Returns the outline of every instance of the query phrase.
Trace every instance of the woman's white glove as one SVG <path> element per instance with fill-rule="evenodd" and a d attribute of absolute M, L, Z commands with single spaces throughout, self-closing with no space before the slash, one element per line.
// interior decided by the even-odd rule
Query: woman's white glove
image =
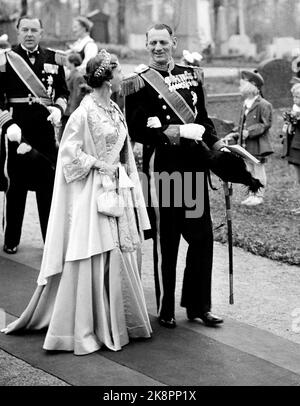
<path fill-rule="evenodd" d="M 98 171 L 101 174 L 107 175 L 111 177 L 113 177 L 116 173 L 118 166 L 114 164 L 109 164 L 104 161 L 101 161 L 97 160 L 94 164 L 94 166 Z"/>
<path fill-rule="evenodd" d="M 17 154 L 21 154 L 22 155 L 31 151 L 32 149 L 32 148 L 29 144 L 22 142 L 17 149 Z"/>
<path fill-rule="evenodd" d="M 189 139 L 197 141 L 202 141 L 202 137 L 205 131 L 205 127 L 201 125 L 192 123 L 188 124 L 180 125 L 180 137 Z"/>
<path fill-rule="evenodd" d="M 8 127 L 7 132 L 7 138 L 12 142 L 16 142 L 20 143 L 22 134 L 21 128 L 16 124 L 12 124 Z"/>
<path fill-rule="evenodd" d="M 156 116 L 152 117 L 149 117 L 147 123 L 147 127 L 152 128 L 161 128 L 162 126 L 160 121 L 158 117 Z"/>
<path fill-rule="evenodd" d="M 50 114 L 47 118 L 47 120 L 51 122 L 53 126 L 59 126 L 61 123 L 61 119 L 62 115 L 61 110 L 57 107 L 53 106 L 49 106 L 48 109 L 50 113 Z"/>

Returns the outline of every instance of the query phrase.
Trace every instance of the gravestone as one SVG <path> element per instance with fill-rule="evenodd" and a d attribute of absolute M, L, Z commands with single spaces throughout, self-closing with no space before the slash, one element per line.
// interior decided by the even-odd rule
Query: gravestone
<path fill-rule="evenodd" d="M 294 74 L 293 74 L 290 62 L 286 60 L 282 59 L 273 59 L 262 62 L 257 69 L 262 76 L 264 77 L 265 84 L 262 90 L 264 97 L 272 104 L 274 108 L 285 107 L 292 107 L 292 97 L 290 89 L 292 88 L 291 80 Z"/>
<path fill-rule="evenodd" d="M 241 111 L 242 101 L 240 93 L 226 93 L 224 94 L 210 94 L 206 96 L 206 105 L 208 113 L 210 117 L 217 117 L 223 120 L 233 122 L 236 124 L 238 124 Z"/>
<path fill-rule="evenodd" d="M 184 49 L 195 51 L 200 51 L 201 46 L 198 29 L 197 12 L 197 0 L 190 0 L 187 2 L 179 2 L 177 8 L 176 13 L 176 17 L 178 20 L 178 25 L 176 31 L 176 36 L 178 39 L 178 44 L 176 50 L 176 55 L 181 56 Z"/>
<path fill-rule="evenodd" d="M 234 55 L 242 55 L 246 57 L 255 57 L 257 52 L 256 49 L 256 44 L 252 43 L 250 39 L 247 35 L 231 35 L 228 40 L 227 46 L 228 50 L 228 53 Z"/>
<path fill-rule="evenodd" d="M 232 131 L 234 127 L 234 122 L 226 120 L 223 120 L 213 116 L 210 117 L 214 124 L 217 134 L 218 138 L 222 138 L 224 137 Z"/>
<path fill-rule="evenodd" d="M 300 47 L 300 40 L 292 37 L 274 37 L 273 40 L 272 45 L 271 43 L 273 53 L 273 57 L 279 58 L 283 58 L 285 56 L 284 55 L 288 54 L 292 55 L 293 51 L 298 48 Z"/>
<path fill-rule="evenodd" d="M 109 41 L 109 35 L 108 26 L 109 16 L 103 13 L 98 10 L 95 10 L 87 15 L 88 19 L 92 21 L 94 24 L 90 33 L 92 38 L 97 42 L 104 43 L 108 43 Z"/>

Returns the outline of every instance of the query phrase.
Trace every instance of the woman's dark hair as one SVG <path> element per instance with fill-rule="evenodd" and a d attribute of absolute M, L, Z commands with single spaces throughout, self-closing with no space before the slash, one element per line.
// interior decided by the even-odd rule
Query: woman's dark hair
<path fill-rule="evenodd" d="M 102 86 L 104 82 L 113 79 L 113 70 L 118 64 L 118 59 L 115 54 L 111 54 L 111 60 L 109 66 L 104 68 L 100 75 L 95 75 L 96 71 L 103 65 L 104 61 L 104 57 L 100 53 L 89 60 L 86 67 L 86 72 L 85 79 L 88 85 L 93 88 L 98 88 Z"/>

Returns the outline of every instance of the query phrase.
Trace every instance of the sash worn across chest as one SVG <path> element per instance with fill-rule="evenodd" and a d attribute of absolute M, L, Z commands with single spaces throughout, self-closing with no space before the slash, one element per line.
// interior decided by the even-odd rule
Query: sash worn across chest
<path fill-rule="evenodd" d="M 49 97 L 45 87 L 38 77 L 30 67 L 24 60 L 20 55 L 13 51 L 9 51 L 7 54 L 7 59 L 9 63 L 15 72 L 22 81 L 34 96 L 42 104 L 50 105 L 52 102 L 51 98 Z"/>
<path fill-rule="evenodd" d="M 181 120 L 185 124 L 195 122 L 196 114 L 181 95 L 176 91 L 170 91 L 162 75 L 157 71 L 151 68 L 146 71 L 140 74 L 142 78 L 152 86 L 163 98 L 169 106 L 174 112 Z"/>

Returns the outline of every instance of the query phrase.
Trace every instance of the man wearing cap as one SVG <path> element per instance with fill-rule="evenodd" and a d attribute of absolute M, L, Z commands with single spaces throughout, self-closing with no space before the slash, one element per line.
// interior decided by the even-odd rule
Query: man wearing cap
<path fill-rule="evenodd" d="M 42 235 L 45 240 L 49 213 L 51 203 L 56 161 L 58 148 L 55 133 L 60 125 L 61 116 L 66 111 L 68 92 L 64 73 L 62 57 L 55 51 L 43 48 L 39 45 L 43 31 L 42 24 L 39 19 L 29 16 L 23 16 L 17 21 L 18 45 L 11 50 L 3 50 L 0 55 L 0 126 L 2 130 L 1 135 L 0 162 L 0 189 L 5 191 L 4 236 L 4 251 L 9 254 L 16 254 L 19 245 L 26 200 L 27 190 L 35 190 Z"/>
<path fill-rule="evenodd" d="M 269 137 L 269 131 L 272 125 L 272 105 L 266 100 L 262 96 L 261 90 L 264 84 L 263 77 L 256 71 L 243 70 L 241 73 L 240 86 L 240 92 L 244 100 L 241 113 L 238 127 L 225 137 L 226 141 L 232 144 L 237 143 L 243 147 L 260 161 L 258 164 L 247 162 L 248 169 L 255 178 L 259 179 L 264 186 L 266 186 L 267 180 L 265 166 L 267 156 L 273 153 Z M 254 194 L 250 193 L 248 197 L 241 203 L 244 205 L 251 206 L 255 206 L 263 203 L 264 193 L 264 188 Z"/>

